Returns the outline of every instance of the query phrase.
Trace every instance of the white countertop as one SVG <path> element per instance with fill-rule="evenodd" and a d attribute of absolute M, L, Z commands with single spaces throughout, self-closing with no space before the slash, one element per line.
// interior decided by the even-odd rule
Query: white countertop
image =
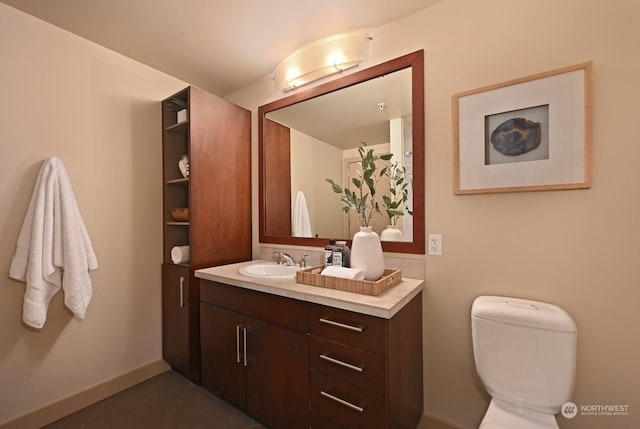
<path fill-rule="evenodd" d="M 242 276 L 238 271 L 241 266 L 272 261 L 254 261 L 226 265 L 196 270 L 195 277 L 253 290 L 333 307 L 388 319 L 394 315 L 423 289 L 424 281 L 417 279 L 403 278 L 401 283 L 376 296 L 348 292 L 298 283 L 294 279 L 280 280 L 274 280 Z"/>

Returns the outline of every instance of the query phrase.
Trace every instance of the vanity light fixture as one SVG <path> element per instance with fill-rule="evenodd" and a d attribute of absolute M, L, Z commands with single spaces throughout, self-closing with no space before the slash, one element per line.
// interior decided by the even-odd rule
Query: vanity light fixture
<path fill-rule="evenodd" d="M 307 45 L 290 55 L 277 66 L 274 72 L 274 78 L 276 89 L 286 92 L 326 77 L 357 66 L 362 62 L 369 59 L 369 42 L 371 38 L 366 29 L 340 34 L 328 37 Z"/>

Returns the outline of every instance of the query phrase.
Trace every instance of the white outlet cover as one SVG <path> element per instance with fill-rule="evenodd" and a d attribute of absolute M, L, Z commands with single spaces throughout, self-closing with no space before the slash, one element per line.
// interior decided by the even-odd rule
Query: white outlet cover
<path fill-rule="evenodd" d="M 428 254 L 434 256 L 442 256 L 442 234 L 428 234 Z"/>

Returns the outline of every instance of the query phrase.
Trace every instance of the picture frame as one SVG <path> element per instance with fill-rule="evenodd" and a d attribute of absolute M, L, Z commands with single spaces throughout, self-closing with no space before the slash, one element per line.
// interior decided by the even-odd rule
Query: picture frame
<path fill-rule="evenodd" d="M 454 195 L 490 193 L 591 188 L 591 86 L 592 62 L 586 62 L 555 70 L 455 94 L 452 101 L 453 111 Z"/>

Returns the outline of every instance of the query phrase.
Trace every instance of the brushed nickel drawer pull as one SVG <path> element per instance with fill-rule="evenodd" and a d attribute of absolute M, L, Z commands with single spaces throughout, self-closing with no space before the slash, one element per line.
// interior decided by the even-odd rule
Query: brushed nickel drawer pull
<path fill-rule="evenodd" d="M 334 321 L 327 318 L 321 318 L 318 320 L 322 323 L 323 323 L 338 327 L 357 332 L 362 333 L 363 331 L 363 327 L 359 326 L 355 326 Z"/>
<path fill-rule="evenodd" d="M 364 412 L 364 408 L 360 407 L 342 399 L 324 391 L 320 391 L 321 395 L 338 403 L 352 409 L 362 413 Z"/>
<path fill-rule="evenodd" d="M 327 361 L 338 365 L 346 368 L 362 373 L 364 368 L 357 366 L 348 363 L 331 357 L 325 354 L 320 354 L 320 358 Z"/>
<path fill-rule="evenodd" d="M 243 361 L 243 366 L 246 367 L 247 367 L 247 329 L 246 327 L 242 327 L 243 333 L 243 344 L 244 348 Z"/>
<path fill-rule="evenodd" d="M 240 325 L 236 325 L 236 350 L 237 358 L 236 363 L 240 363 L 240 357 L 241 359 L 240 350 L 240 331 L 241 327 Z"/>
<path fill-rule="evenodd" d="M 184 284 L 185 280 L 184 276 L 182 276 L 179 278 L 179 282 L 180 304 L 180 308 L 183 308 L 184 306 Z"/>

